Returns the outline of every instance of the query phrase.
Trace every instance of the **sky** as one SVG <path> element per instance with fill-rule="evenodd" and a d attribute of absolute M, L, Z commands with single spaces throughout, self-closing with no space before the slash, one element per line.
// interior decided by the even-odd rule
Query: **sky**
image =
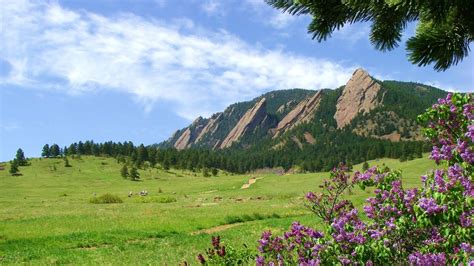
<path fill-rule="evenodd" d="M 22 148 L 28 157 L 39 157 L 43 145 L 56 143 L 62 146 L 81 140 L 108 141 L 130 141 L 147 144 L 158 143 L 168 138 L 178 129 L 185 127 L 198 116 L 208 117 L 235 102 L 250 100 L 268 91 L 292 88 L 320 89 L 337 87 L 345 84 L 355 69 L 361 67 L 377 78 L 425 83 L 452 91 L 474 91 L 474 59 L 472 55 L 445 72 L 434 71 L 431 66 L 419 67 L 408 62 L 404 42 L 415 32 L 416 24 L 408 25 L 399 48 L 386 53 L 375 50 L 368 39 L 371 24 L 359 23 L 345 26 L 325 42 L 318 43 L 306 32 L 310 17 L 288 15 L 270 7 L 262 0 L 91 0 L 53 1 L 0 0 L 1 31 L 0 36 L 0 162 L 14 158 L 17 148 Z"/>

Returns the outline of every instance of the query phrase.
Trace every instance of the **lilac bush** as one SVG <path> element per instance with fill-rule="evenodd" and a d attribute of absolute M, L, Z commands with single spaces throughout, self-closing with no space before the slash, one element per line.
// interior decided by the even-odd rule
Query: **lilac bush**
<path fill-rule="evenodd" d="M 331 176 L 321 187 L 322 193 L 309 192 L 306 196 L 306 205 L 324 223 L 324 228 L 321 232 L 294 222 L 289 231 L 280 236 L 265 231 L 259 241 L 259 254 L 256 260 L 256 265 L 308 265 L 331 264 L 376 265 L 396 262 L 404 264 L 421 265 L 469 264 L 474 262 L 473 198 L 474 194 L 473 174 L 474 107 L 471 95 L 449 94 L 445 99 L 441 99 L 424 114 L 419 117 L 419 121 L 426 124 L 425 134 L 434 147 L 430 156 L 441 168 L 421 177 L 424 185 L 418 189 L 404 189 L 400 171 L 391 171 L 390 169 L 373 167 L 362 173 L 357 172 L 351 177 L 342 165 L 332 171 Z M 343 199 L 343 194 L 357 185 L 363 189 L 374 188 L 374 196 L 367 199 L 367 203 L 363 208 L 366 218 L 363 219 L 351 202 Z"/>

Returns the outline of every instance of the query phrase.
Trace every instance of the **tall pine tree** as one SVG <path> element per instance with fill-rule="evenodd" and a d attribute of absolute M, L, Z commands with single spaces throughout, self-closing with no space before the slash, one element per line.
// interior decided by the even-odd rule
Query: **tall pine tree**
<path fill-rule="evenodd" d="M 21 148 L 17 150 L 16 156 L 16 160 L 19 166 L 24 166 L 28 165 L 28 163 L 25 157 L 23 150 Z"/>

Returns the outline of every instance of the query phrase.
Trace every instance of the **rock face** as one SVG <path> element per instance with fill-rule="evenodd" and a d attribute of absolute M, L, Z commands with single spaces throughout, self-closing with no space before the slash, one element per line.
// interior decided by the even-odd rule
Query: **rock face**
<path fill-rule="evenodd" d="M 219 124 L 218 123 L 222 116 L 222 113 L 217 113 L 217 114 L 212 116 L 204 127 L 196 138 L 194 142 L 194 143 L 198 143 L 206 134 L 211 133 L 211 134 L 215 132 L 215 130 L 217 130 Z"/>
<path fill-rule="evenodd" d="M 254 106 L 245 113 L 235 126 L 221 143 L 219 146 L 221 149 L 230 147 L 233 143 L 239 140 L 241 136 L 242 136 L 248 131 L 254 129 L 258 125 L 262 123 L 267 118 L 266 107 L 266 100 L 267 99 L 263 98 L 254 105 Z"/>
<path fill-rule="evenodd" d="M 187 148 L 190 143 L 191 135 L 191 131 L 188 127 L 181 135 L 175 143 L 174 146 L 176 149 L 181 150 Z"/>
<path fill-rule="evenodd" d="M 340 98 L 337 100 L 336 111 L 334 117 L 337 123 L 337 128 L 343 128 L 355 118 L 359 112 L 367 113 L 380 104 L 377 100 L 378 91 L 380 91 L 381 87 L 364 69 L 357 69 L 351 78 L 347 83 Z"/>
<path fill-rule="evenodd" d="M 291 111 L 279 122 L 276 128 L 272 130 L 274 134 L 273 138 L 277 137 L 281 134 L 294 127 L 300 124 L 305 122 L 309 122 L 313 117 L 320 103 L 322 93 L 323 92 L 319 91 L 313 95 L 313 96 L 302 101 Z"/>
<path fill-rule="evenodd" d="M 179 150 L 185 149 L 190 147 L 195 142 L 196 136 L 200 136 L 202 132 L 206 123 L 206 120 L 201 117 L 198 117 L 191 125 L 190 127 L 186 128 L 186 129 L 179 137 L 174 144 L 174 147 Z"/>

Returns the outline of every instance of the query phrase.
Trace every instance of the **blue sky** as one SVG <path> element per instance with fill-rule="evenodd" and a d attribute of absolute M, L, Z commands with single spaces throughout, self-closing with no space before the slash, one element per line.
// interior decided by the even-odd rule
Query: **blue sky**
<path fill-rule="evenodd" d="M 310 89 L 333 88 L 345 84 L 356 67 L 363 67 L 377 78 L 421 82 L 450 90 L 474 91 L 474 60 L 472 56 L 445 72 L 436 72 L 430 67 L 418 68 L 407 61 L 403 43 L 394 51 L 383 53 L 375 50 L 368 41 L 369 24 L 358 24 L 346 26 L 326 42 L 316 43 L 306 32 L 309 17 L 295 17 L 281 13 L 268 6 L 261 0 L 106 0 L 44 1 L 0 0 L 1 21 L 0 68 L 0 161 L 11 160 L 20 146 L 29 157 L 38 156 L 44 143 L 56 143 L 63 146 L 75 141 L 92 139 L 99 142 L 111 140 L 150 144 L 165 140 L 177 129 L 185 126 L 197 116 L 208 116 L 234 102 L 248 100 L 270 90 L 298 87 Z M 406 30 L 403 41 L 413 34 L 416 25 L 412 24 Z"/>

